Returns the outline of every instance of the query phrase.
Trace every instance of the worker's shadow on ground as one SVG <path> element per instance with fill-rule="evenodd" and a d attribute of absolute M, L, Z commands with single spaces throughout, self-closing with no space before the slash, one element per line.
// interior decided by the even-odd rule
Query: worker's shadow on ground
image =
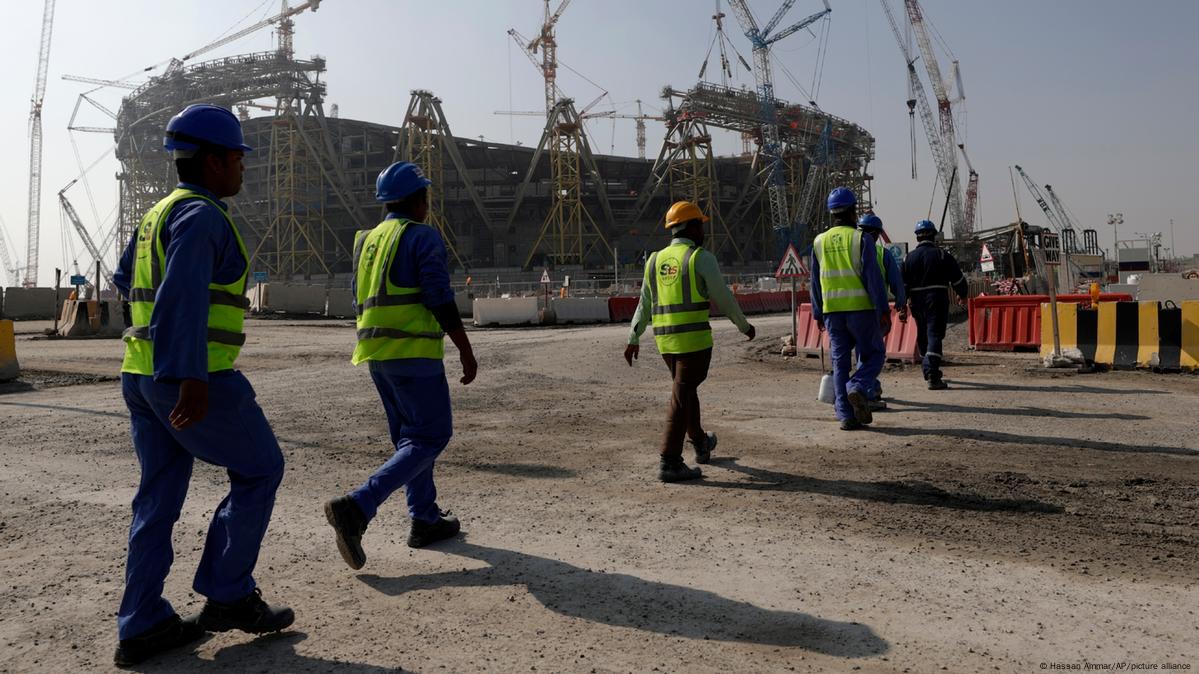
<path fill-rule="evenodd" d="M 693 484 L 711 487 L 766 491 L 800 492 L 888 503 L 932 506 L 960 510 L 1053 513 L 1064 512 L 1060 506 L 1031 499 L 995 499 L 973 494 L 955 494 L 925 482 L 831 480 L 779 472 L 739 464 L 736 457 L 712 458 L 710 464 L 738 472 L 753 479 L 749 482 L 735 482 L 704 479 Z"/>
<path fill-rule="evenodd" d="M 235 672 L 253 671 L 268 672 L 336 672 L 350 674 L 401 674 L 415 671 L 396 667 L 387 667 L 302 655 L 296 651 L 296 645 L 308 638 L 307 633 L 296 631 L 287 631 L 282 633 L 265 635 L 245 642 L 223 648 L 216 652 L 213 660 L 203 659 L 192 653 L 168 653 L 130 668 L 133 671 L 155 674 L 226 671 Z"/>
<path fill-rule="evenodd" d="M 884 654 L 890 645 L 866 625 L 824 619 L 798 612 L 765 609 L 703 590 L 642 579 L 633 575 L 592 571 L 557 560 L 502 549 L 485 547 L 455 540 L 440 550 L 488 563 L 488 567 L 421 575 L 385 577 L 365 573 L 357 577 L 381 593 L 397 597 L 415 591 L 454 587 L 482 587 L 522 585 L 547 608 L 562 615 L 609 625 L 692 638 L 799 648 L 836 657 L 858 658 Z"/>
<path fill-rule="evenodd" d="M 1150 445 L 1136 445 L 1098 440 L 1056 437 L 1041 435 L 1027 436 L 997 431 L 960 428 L 931 427 L 925 428 L 890 427 L 891 426 L 871 426 L 871 432 L 892 436 L 905 437 L 936 436 L 1019 445 L 1037 449 L 1046 445 L 1066 448 L 1125 453 L 1151 453 L 1190 456 L 1199 456 L 1199 449 Z"/>
<path fill-rule="evenodd" d="M 1105 419 L 1134 421 L 1151 419 L 1148 416 L 1113 412 L 1086 413 L 1033 407 L 991 407 L 958 405 L 921 401 L 907 401 L 888 397 L 888 405 L 897 405 L 902 407 L 888 407 L 895 411 L 923 411 L 941 413 L 986 414 L 1005 416 L 1017 416 L 1071 419 Z"/>
<path fill-rule="evenodd" d="M 949 382 L 951 390 L 1005 391 L 1039 393 L 1091 394 L 1110 395 L 1168 394 L 1168 391 L 1145 389 L 1107 388 L 1083 385 L 1050 385 L 1044 386 L 1009 384 L 965 381 L 954 379 Z"/>

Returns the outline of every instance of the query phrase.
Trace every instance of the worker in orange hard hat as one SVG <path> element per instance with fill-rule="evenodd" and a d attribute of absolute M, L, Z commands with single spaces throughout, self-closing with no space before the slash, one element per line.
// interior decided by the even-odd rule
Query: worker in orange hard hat
<path fill-rule="evenodd" d="M 651 255 L 646 264 L 640 302 L 632 321 L 632 328 L 624 356 L 630 367 L 639 354 L 639 338 L 652 319 L 655 343 L 672 375 L 673 388 L 661 450 L 659 479 L 665 483 L 700 478 L 701 469 L 688 467 L 683 460 L 683 438 L 689 436 L 698 463 L 707 463 L 716 444 L 716 434 L 703 431 L 697 388 L 706 379 L 712 355 L 713 337 L 709 321 L 709 308 L 712 301 L 752 341 L 756 331 L 745 318 L 722 276 L 715 255 L 701 247 L 705 238 L 704 225 L 709 219 L 695 203 L 681 201 L 673 204 L 666 216 L 665 227 L 672 235 L 671 245 Z"/>

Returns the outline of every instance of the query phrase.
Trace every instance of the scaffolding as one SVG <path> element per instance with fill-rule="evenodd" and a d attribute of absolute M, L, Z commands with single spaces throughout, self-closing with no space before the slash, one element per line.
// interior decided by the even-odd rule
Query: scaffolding
<path fill-rule="evenodd" d="M 393 161 L 406 161 L 415 163 L 432 183 L 428 198 L 429 211 L 425 221 L 438 229 L 451 255 L 463 269 L 469 269 L 470 251 L 460 251 L 459 238 L 448 217 L 445 205 L 448 184 L 446 180 L 444 159 L 448 156 L 458 177 L 476 208 L 484 226 L 491 229 L 490 219 L 454 139 L 438 98 L 432 92 L 425 90 L 413 90 L 396 146 Z"/>
<path fill-rule="evenodd" d="M 548 265 L 606 266 L 613 261 L 613 251 L 604 232 L 583 202 L 584 186 L 590 184 L 594 188 L 609 231 L 614 227 L 613 216 L 605 185 L 597 166 L 572 99 L 562 98 L 554 104 L 524 180 L 518 189 L 507 223 L 511 229 L 529 185 L 532 180 L 543 152 L 548 152 L 550 167 L 551 206 L 536 241 L 529 251 L 522 266 L 528 270 L 540 253 Z"/>
<path fill-rule="evenodd" d="M 233 109 L 243 104 L 261 108 L 265 101 L 275 105 L 265 152 L 252 153 L 245 158 L 247 174 L 263 171 L 269 176 L 270 193 L 230 198 L 231 207 L 256 242 L 250 268 L 285 278 L 327 273 L 350 259 L 349 243 L 331 229 L 325 217 L 326 201 L 331 198 L 362 228 L 368 222 L 333 148 L 323 108 L 325 63 L 323 59 L 297 60 L 280 50 L 213 60 L 175 69 L 150 80 L 124 98 L 117 114 L 116 153 L 119 163 L 119 242 L 129 241 L 143 215 L 174 186 L 176 178 L 169 155 L 161 150 L 162 135 L 169 118 L 191 103 L 210 103 Z"/>
<path fill-rule="evenodd" d="M 820 110 L 779 100 L 776 104 L 778 131 L 786 164 L 786 195 L 790 213 L 795 214 L 790 231 L 779 232 L 767 231 L 760 217 L 753 225 L 753 236 L 768 256 L 781 254 L 780 241 L 769 241 L 783 234 L 794 243 L 810 243 L 815 234 L 827 225 L 827 216 L 823 208 L 824 196 L 832 186 L 844 185 L 854 190 L 862 204 L 870 203 L 870 179 L 867 166 L 874 156 L 874 138 L 858 125 Z M 732 206 L 722 220 L 737 228 L 751 204 L 763 201 L 769 189 L 772 164 L 763 154 L 761 132 L 761 102 L 758 93 L 709 83 L 701 83 L 684 92 L 666 86 L 662 97 L 673 105 L 674 98 L 681 99 L 672 116 L 659 158 L 675 162 L 690 162 L 689 158 L 678 151 L 678 127 L 700 119 L 706 128 L 726 129 L 757 141 L 758 148 L 751 157 L 749 170 Z M 656 166 L 653 178 L 645 184 L 636 214 L 640 217 L 646 204 L 664 185 L 660 177 L 669 168 Z"/>

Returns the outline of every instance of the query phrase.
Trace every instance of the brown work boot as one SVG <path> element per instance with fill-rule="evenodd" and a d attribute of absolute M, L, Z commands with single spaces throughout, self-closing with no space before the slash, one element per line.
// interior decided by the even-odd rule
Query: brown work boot
<path fill-rule="evenodd" d="M 698 468 L 692 468 L 687 466 L 684 462 L 681 457 L 670 459 L 663 457 L 660 464 L 659 475 L 660 481 L 670 483 L 698 479 L 702 477 L 702 471 Z"/>

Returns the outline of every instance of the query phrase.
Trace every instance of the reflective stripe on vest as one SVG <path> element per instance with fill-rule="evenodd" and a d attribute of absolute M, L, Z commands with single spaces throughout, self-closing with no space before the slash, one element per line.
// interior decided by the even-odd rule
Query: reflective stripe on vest
<path fill-rule="evenodd" d="M 145 375 L 154 375 L 154 348 L 149 327 L 152 319 L 158 289 L 161 285 L 166 266 L 162 237 L 163 229 L 174 207 L 181 202 L 193 199 L 206 201 L 221 212 L 232 231 L 244 264 L 244 269 L 240 277 L 230 284 L 209 284 L 207 330 L 207 363 L 208 373 L 232 369 L 246 338 L 244 332 L 245 311 L 250 305 L 245 293 L 249 270 L 249 257 L 239 231 L 227 212 L 214 200 L 193 190 L 178 188 L 155 205 L 143 218 L 136 232 L 137 239 L 132 281 L 129 296 L 132 327 L 123 332 L 126 349 L 121 372 Z"/>
<path fill-rule="evenodd" d="M 702 249 L 690 244 L 680 243 L 671 245 L 652 255 L 646 266 L 644 281 L 650 289 L 653 304 L 652 315 L 653 332 L 659 352 L 666 354 L 690 353 L 710 348 L 713 343 L 710 325 L 710 302 L 700 291 L 695 267 L 696 261 Z"/>
<path fill-rule="evenodd" d="M 396 257 L 402 237 L 412 222 L 402 218 L 389 218 L 371 230 L 358 232 L 354 240 L 353 271 L 356 282 L 357 342 L 351 361 L 356 365 L 369 360 L 390 360 L 420 358 L 440 359 L 444 357 L 444 334 L 432 312 L 422 304 L 420 287 L 401 287 L 393 285 L 390 280 L 391 266 L 397 263 Z"/>
<path fill-rule="evenodd" d="M 868 310 L 874 308 L 863 281 L 861 264 L 863 236 L 859 230 L 846 226 L 837 226 L 819 235 L 813 245 L 813 252 L 819 264 L 823 314 L 827 313 Z"/>

